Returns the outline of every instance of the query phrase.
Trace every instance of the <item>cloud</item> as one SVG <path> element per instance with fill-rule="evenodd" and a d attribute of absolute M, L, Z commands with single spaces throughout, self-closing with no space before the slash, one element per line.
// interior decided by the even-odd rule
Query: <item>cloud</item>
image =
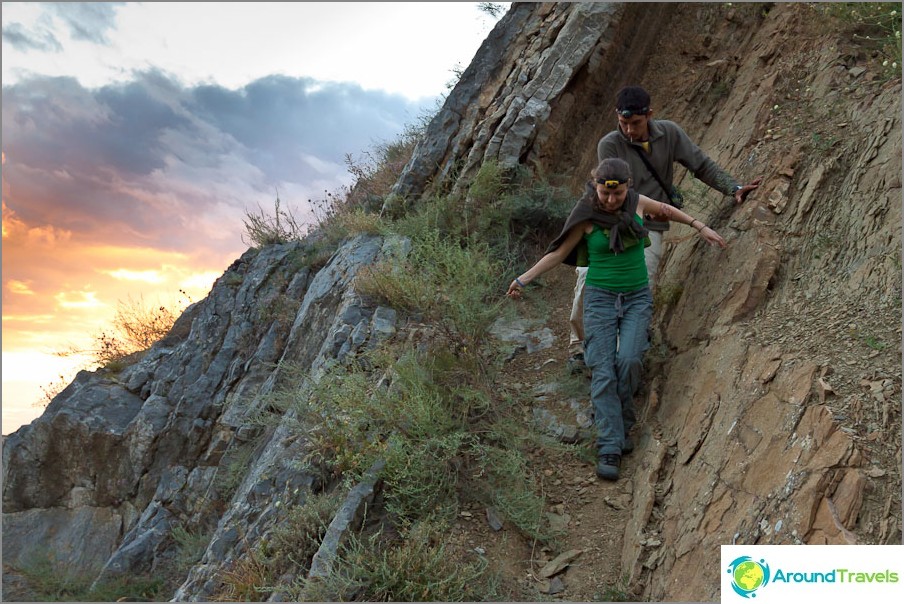
<path fill-rule="evenodd" d="M 56 2 L 46 4 L 68 27 L 72 38 L 78 40 L 84 40 L 98 44 L 108 44 L 106 33 L 114 28 L 116 24 L 116 11 L 120 6 L 124 6 L 126 2 L 101 2 L 79 3 Z"/>
<path fill-rule="evenodd" d="M 423 108 L 398 96 L 379 91 L 366 91 L 356 84 L 342 83 L 322 83 L 309 78 L 295 78 L 283 76 L 270 76 L 256 80 L 236 92 L 219 86 L 199 86 L 191 92 L 196 114 L 207 116 L 211 125 L 230 136 L 254 154 L 260 164 L 266 164 L 269 173 L 283 180 L 300 182 L 289 177 L 302 169 L 302 178 L 312 178 L 325 167 L 303 159 L 307 157 L 329 161 L 341 166 L 346 153 L 362 150 L 377 142 L 396 135 L 407 125 L 415 122 Z"/>
<path fill-rule="evenodd" d="M 9 44 L 14 50 L 22 52 L 46 52 L 58 54 L 64 52 L 64 43 L 60 39 L 60 34 L 65 38 L 65 32 L 59 28 L 59 21 L 64 27 L 72 41 L 85 41 L 103 46 L 110 43 L 107 34 L 116 28 L 116 11 L 127 3 L 122 2 L 70 3 L 58 2 L 41 4 L 38 15 L 29 27 L 18 21 L 12 22 L 2 28 L 3 41 Z"/>
<path fill-rule="evenodd" d="M 13 279 L 7 280 L 6 286 L 9 290 L 11 292 L 18 295 L 26 295 L 33 296 L 35 293 L 26 282 L 21 281 Z"/>
<path fill-rule="evenodd" d="M 244 208 L 272 202 L 276 190 L 301 191 L 301 198 L 283 200 L 298 205 L 351 182 L 344 158 L 395 137 L 425 110 L 400 96 L 365 90 L 354 84 L 321 84 L 308 78 L 265 77 L 235 91 L 213 85 L 186 88 L 167 74 L 152 71 L 139 74 L 134 81 L 87 90 L 72 78 L 35 77 L 3 89 L 4 202 L 23 223 L 47 225 L 81 236 L 123 245 L 159 246 L 168 249 L 191 249 L 204 242 L 237 250 Z"/>
<path fill-rule="evenodd" d="M 134 281 L 158 284 L 163 282 L 164 278 L 158 270 L 144 270 L 138 271 L 121 268 L 113 270 L 102 270 L 101 272 L 107 274 L 115 279 L 123 281 Z"/>
<path fill-rule="evenodd" d="M 146 71 L 127 82 L 89 89 L 70 77 L 31 77 L 3 87 L 2 193 L 3 217 L 2 291 L 4 350 L 62 349 L 68 340 L 81 347 L 91 343 L 79 340 L 110 324 L 117 301 L 132 295 L 203 298 L 216 278 L 245 250 L 243 218 L 260 208 L 272 212 L 275 196 L 300 219 L 312 216 L 308 200 L 319 200 L 353 181 L 345 165 L 345 154 L 358 156 L 379 143 L 393 140 L 425 110 L 422 106 L 396 95 L 363 89 L 355 84 L 322 84 L 309 78 L 268 76 L 236 90 L 214 85 L 188 86 L 162 71 Z"/>
<path fill-rule="evenodd" d="M 71 291 L 67 292 L 60 292 L 55 297 L 57 302 L 62 309 L 89 309 L 93 310 L 105 306 L 103 302 L 97 298 L 97 292 L 91 291 Z"/>
<path fill-rule="evenodd" d="M 23 52 L 35 51 L 42 52 L 50 52 L 57 53 L 62 52 L 63 46 L 55 36 L 49 29 L 41 28 L 33 30 L 29 30 L 20 23 L 14 22 L 3 28 L 2 33 L 3 41 L 8 43 L 16 50 Z"/>

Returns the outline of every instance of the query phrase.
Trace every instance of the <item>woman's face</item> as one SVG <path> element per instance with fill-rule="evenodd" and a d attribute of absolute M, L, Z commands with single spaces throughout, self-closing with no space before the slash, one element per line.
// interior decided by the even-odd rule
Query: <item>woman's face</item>
<path fill-rule="evenodd" d="M 599 207 L 603 210 L 609 212 L 614 212 L 621 208 L 625 200 L 628 189 L 628 183 L 618 183 L 613 185 L 616 181 L 605 181 L 597 179 L 595 180 L 597 196 L 599 201 Z"/>

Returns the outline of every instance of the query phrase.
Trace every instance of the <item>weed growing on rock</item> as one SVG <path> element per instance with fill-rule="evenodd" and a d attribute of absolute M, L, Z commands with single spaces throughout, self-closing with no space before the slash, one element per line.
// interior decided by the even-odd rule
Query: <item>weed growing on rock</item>
<path fill-rule="evenodd" d="M 284 208 L 277 192 L 274 204 L 274 209 L 271 215 L 258 205 L 258 212 L 246 211 L 243 221 L 245 232 L 242 236 L 242 241 L 247 245 L 258 248 L 268 245 L 285 243 L 301 239 L 306 234 L 308 227 L 295 214 L 293 210 Z"/>
<path fill-rule="evenodd" d="M 155 601 L 163 595 L 163 582 L 156 578 L 138 575 L 132 575 L 115 578 L 93 585 L 94 576 L 72 574 L 52 553 L 37 553 L 15 570 L 24 576 L 33 591 L 34 601 L 53 602 L 71 602 L 76 601 L 99 602 L 130 601 Z"/>
<path fill-rule="evenodd" d="M 821 3 L 817 5 L 828 14 L 849 24 L 853 32 L 854 39 L 872 49 L 875 57 L 881 60 L 882 67 L 887 77 L 900 77 L 902 61 L 901 3 L 881 2 L 843 2 L 839 3 Z"/>
<path fill-rule="evenodd" d="M 441 538 L 447 529 L 444 525 L 425 521 L 412 527 L 397 539 L 390 539 L 380 532 L 368 537 L 352 536 L 343 548 L 336 568 L 327 578 L 310 581 L 304 581 L 295 596 L 298 601 L 430 601 L 486 601 L 494 597 L 496 590 L 496 582 L 493 574 L 489 571 L 486 559 L 475 555 L 473 561 L 464 563 L 449 555 Z"/>
<path fill-rule="evenodd" d="M 116 313 L 110 327 L 94 336 L 94 345 L 89 348 L 80 348 L 72 346 L 66 350 L 55 353 L 59 357 L 86 357 L 98 366 L 116 372 L 140 359 L 141 354 L 166 335 L 171 329 L 182 310 L 183 304 L 166 305 L 162 304 L 150 305 L 145 303 L 143 297 L 135 298 L 129 297 L 126 301 L 118 300 Z"/>

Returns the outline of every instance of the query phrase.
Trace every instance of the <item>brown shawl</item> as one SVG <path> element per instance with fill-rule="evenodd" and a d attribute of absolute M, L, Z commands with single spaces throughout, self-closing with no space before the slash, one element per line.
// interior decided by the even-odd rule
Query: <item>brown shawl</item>
<path fill-rule="evenodd" d="M 605 212 L 597 208 L 596 188 L 592 182 L 587 182 L 585 193 L 572 210 L 559 236 L 547 247 L 546 254 L 556 250 L 566 239 L 570 230 L 576 225 L 587 220 L 609 230 L 610 250 L 616 254 L 621 253 L 624 249 L 642 241 L 647 245 L 645 240 L 649 231 L 634 219 L 640 195 L 632 189 L 628 189 L 628 194 L 622 207 L 615 212 Z M 562 262 L 572 266 L 586 266 L 586 242 L 583 238 Z"/>

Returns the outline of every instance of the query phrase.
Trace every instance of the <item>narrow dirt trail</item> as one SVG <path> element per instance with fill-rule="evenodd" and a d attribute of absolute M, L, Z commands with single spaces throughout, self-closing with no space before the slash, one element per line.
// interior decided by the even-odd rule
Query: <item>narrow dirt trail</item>
<path fill-rule="evenodd" d="M 584 429 L 577 443 L 560 448 L 539 445 L 530 451 L 531 471 L 546 501 L 545 511 L 552 526 L 561 529 L 561 537 L 548 547 L 527 543 L 508 526 L 496 531 L 491 528 L 485 509 L 477 508 L 462 511 L 450 538 L 464 559 L 482 554 L 502 574 L 504 598 L 524 601 L 539 600 L 596 601 L 631 599 L 620 576 L 623 541 L 632 503 L 633 478 L 643 444 L 635 437 L 637 449 L 622 459 L 621 478 L 615 482 L 601 480 L 596 475 L 592 431 Z M 548 328 L 556 335 L 552 346 L 532 353 L 520 352 L 506 365 L 505 379 L 509 388 L 530 393 L 522 410 L 524 422 L 534 422 L 534 408 L 542 408 L 555 416 L 563 426 L 579 428 L 576 411 L 590 415 L 589 379 L 568 373 L 568 325 L 575 275 L 571 267 L 560 266 L 546 274 L 519 303 L 519 315 L 544 321 L 536 329 Z M 541 571 L 558 556 L 570 554 L 574 557 L 563 570 L 549 577 L 542 576 Z M 642 401 L 638 396 L 638 416 L 643 417 Z M 644 428 L 639 422 L 635 432 Z"/>

